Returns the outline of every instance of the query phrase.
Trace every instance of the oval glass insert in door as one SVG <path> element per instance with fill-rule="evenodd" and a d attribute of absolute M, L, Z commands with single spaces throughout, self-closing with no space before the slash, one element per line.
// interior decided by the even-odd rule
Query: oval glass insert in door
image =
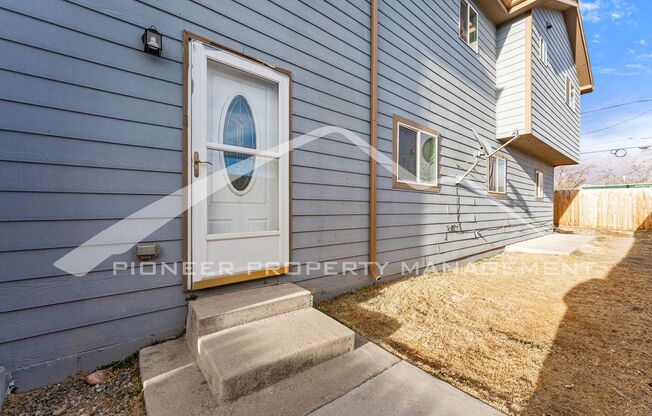
<path fill-rule="evenodd" d="M 227 109 L 224 122 L 223 133 L 223 144 L 252 149 L 256 149 L 256 128 L 251 108 L 248 103 L 245 97 L 241 95 L 237 95 L 231 101 Z M 255 156 L 252 156 L 234 152 L 223 152 L 224 162 L 231 186 L 238 192 L 244 192 L 251 182 L 255 163 Z"/>

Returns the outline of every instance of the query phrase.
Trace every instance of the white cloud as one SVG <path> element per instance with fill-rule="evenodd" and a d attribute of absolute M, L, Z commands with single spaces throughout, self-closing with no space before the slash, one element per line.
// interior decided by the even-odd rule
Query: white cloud
<path fill-rule="evenodd" d="M 580 1 L 580 7 L 581 11 L 583 20 L 587 22 L 594 23 L 599 22 L 601 18 L 600 14 L 601 0 L 596 0 L 594 1 Z"/>
<path fill-rule="evenodd" d="M 646 39 L 641 39 L 637 41 L 636 40 L 636 44 L 643 46 L 646 46 L 647 44 L 647 43 Z"/>
<path fill-rule="evenodd" d="M 591 42 L 597 44 L 601 43 L 601 35 L 596 33 L 591 36 Z"/>
<path fill-rule="evenodd" d="M 592 23 L 600 22 L 603 18 L 610 19 L 615 22 L 619 22 L 626 19 L 627 23 L 631 25 L 637 25 L 636 21 L 631 19 L 631 17 L 637 9 L 636 5 L 631 0 L 580 0 L 580 6 L 582 17 L 585 22 Z"/>
<path fill-rule="evenodd" d="M 611 67 L 601 67 L 597 69 L 600 74 L 607 75 L 620 76 L 627 77 L 636 76 L 640 75 L 644 73 L 649 73 L 649 70 L 646 66 L 638 64 L 625 64 L 624 66 L 628 69 L 624 71 Z"/>
<path fill-rule="evenodd" d="M 592 11 L 596 10 L 600 8 L 600 0 L 596 0 L 592 2 L 584 0 L 580 2 L 581 9 L 584 11 Z"/>

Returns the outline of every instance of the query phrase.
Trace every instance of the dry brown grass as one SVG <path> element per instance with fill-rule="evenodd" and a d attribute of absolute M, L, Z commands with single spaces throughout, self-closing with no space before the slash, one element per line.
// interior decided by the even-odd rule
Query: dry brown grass
<path fill-rule="evenodd" d="M 363 289 L 317 305 L 322 310 L 378 344 L 427 371 L 509 414 L 546 415 L 652 415 L 652 233 L 629 237 L 600 235 L 581 251 L 568 257 L 505 253 L 450 272 L 428 274 Z"/>

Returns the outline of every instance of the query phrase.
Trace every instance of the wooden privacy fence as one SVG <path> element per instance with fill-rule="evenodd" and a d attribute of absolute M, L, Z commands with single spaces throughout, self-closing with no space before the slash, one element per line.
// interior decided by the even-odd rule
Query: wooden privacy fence
<path fill-rule="evenodd" d="M 623 230 L 652 230 L 652 187 L 645 188 L 597 188 L 554 192 L 554 225 L 587 228 L 601 228 Z"/>

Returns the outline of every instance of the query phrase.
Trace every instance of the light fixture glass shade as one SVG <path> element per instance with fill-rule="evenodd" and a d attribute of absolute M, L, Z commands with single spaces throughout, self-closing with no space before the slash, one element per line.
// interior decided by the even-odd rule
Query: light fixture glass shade
<path fill-rule="evenodd" d="M 162 52 L 162 36 L 153 25 L 149 28 L 145 29 L 145 32 L 142 37 L 142 40 L 144 44 L 144 51 L 155 55 L 160 56 Z"/>

